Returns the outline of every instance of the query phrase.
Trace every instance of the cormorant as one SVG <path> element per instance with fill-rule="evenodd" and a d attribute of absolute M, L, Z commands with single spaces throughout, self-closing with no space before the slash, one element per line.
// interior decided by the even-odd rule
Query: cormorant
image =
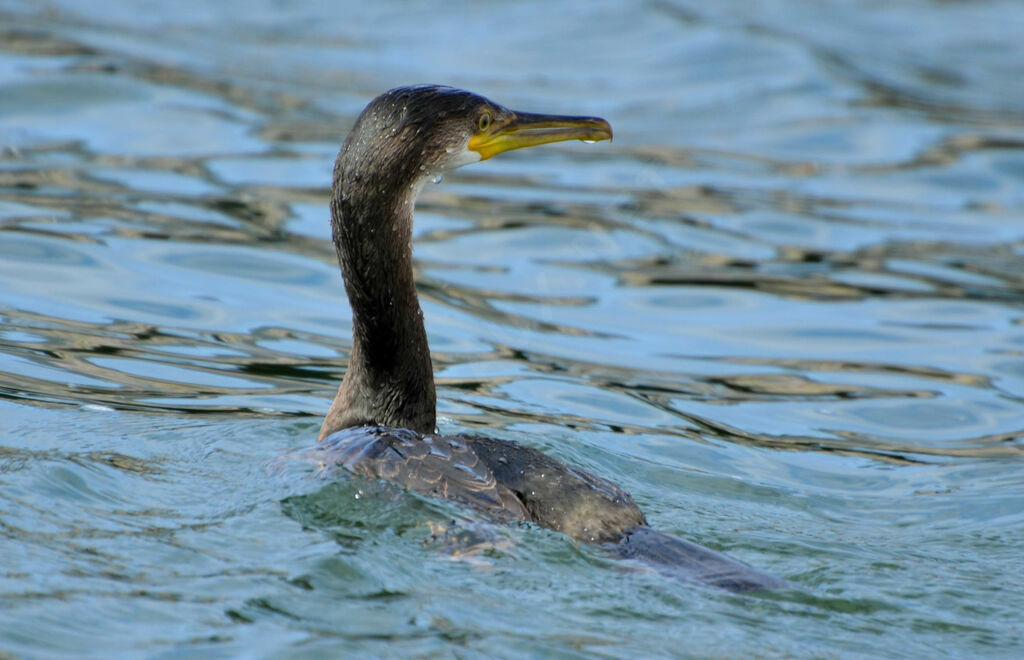
<path fill-rule="evenodd" d="M 616 556 L 638 558 L 665 571 L 736 591 L 784 586 L 783 582 L 720 553 L 651 529 L 629 495 L 610 482 L 514 442 L 469 435 L 436 436 L 435 390 L 426 333 L 414 283 L 411 242 L 414 204 L 423 185 L 447 171 L 513 149 L 566 140 L 598 141 L 612 139 L 611 125 L 601 118 L 534 114 L 512 111 L 473 93 L 449 87 L 432 85 L 395 88 L 375 98 L 361 113 L 340 150 L 335 164 L 330 203 L 332 233 L 353 315 L 353 344 L 347 371 L 318 436 L 322 459 L 355 472 L 391 481 L 417 493 L 454 500 L 477 509 L 492 519 L 532 521 L 587 543 L 605 546 Z"/>

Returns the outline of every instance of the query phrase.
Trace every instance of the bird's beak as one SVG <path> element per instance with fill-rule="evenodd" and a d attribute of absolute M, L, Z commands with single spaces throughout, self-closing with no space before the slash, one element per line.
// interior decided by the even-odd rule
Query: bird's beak
<path fill-rule="evenodd" d="M 507 151 L 549 143 L 571 140 L 578 140 L 589 142 L 612 139 L 612 129 L 606 120 L 595 117 L 583 117 L 521 113 L 512 113 L 511 119 L 502 123 L 496 122 L 490 129 L 471 138 L 467 148 L 481 155 L 481 160 L 485 160 L 497 154 Z"/>

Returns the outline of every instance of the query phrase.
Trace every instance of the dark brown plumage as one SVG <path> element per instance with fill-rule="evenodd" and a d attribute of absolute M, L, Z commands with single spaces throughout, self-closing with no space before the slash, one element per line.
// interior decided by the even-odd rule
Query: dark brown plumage
<path fill-rule="evenodd" d="M 481 437 L 434 435 L 436 419 L 434 382 L 427 338 L 413 278 L 411 247 L 413 206 L 423 183 L 446 171 L 508 150 L 569 139 L 593 141 L 611 138 L 611 127 L 601 118 L 527 114 L 511 111 L 470 92 L 438 86 L 396 88 L 374 99 L 360 115 L 340 151 L 335 166 L 331 200 L 332 231 L 353 313 L 353 346 L 344 380 L 321 428 L 319 459 L 365 475 L 391 481 L 420 494 L 458 501 L 500 521 L 529 520 L 592 544 L 602 544 L 620 556 L 642 559 L 665 570 L 737 591 L 780 586 L 781 582 L 723 555 L 648 528 L 643 514 L 626 492 L 607 481 L 517 443 Z"/>

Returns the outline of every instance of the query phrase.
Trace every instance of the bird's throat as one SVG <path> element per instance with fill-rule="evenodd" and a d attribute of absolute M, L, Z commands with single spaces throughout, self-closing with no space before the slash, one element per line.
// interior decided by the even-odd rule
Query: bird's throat
<path fill-rule="evenodd" d="M 321 430 L 321 438 L 343 428 L 374 424 L 412 429 L 421 433 L 434 432 L 436 422 L 436 401 L 428 343 L 414 281 L 411 244 L 413 209 L 419 186 L 403 186 L 396 190 L 375 186 L 375 182 L 344 181 L 334 186 L 331 203 L 332 231 L 352 312 L 353 346 L 345 377 Z"/>

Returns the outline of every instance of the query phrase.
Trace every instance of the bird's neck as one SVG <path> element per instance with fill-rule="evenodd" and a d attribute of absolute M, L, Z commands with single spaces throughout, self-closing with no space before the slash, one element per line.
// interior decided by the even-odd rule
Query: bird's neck
<path fill-rule="evenodd" d="M 436 422 L 436 402 L 429 348 L 413 275 L 411 240 L 414 202 L 420 186 L 416 183 L 396 187 L 395 180 L 365 180 L 348 170 L 339 157 L 332 189 L 331 212 L 332 231 L 352 312 L 353 345 L 347 370 L 342 384 L 321 429 L 320 438 L 347 427 L 377 424 L 411 429 L 421 433 L 433 433 Z"/>

